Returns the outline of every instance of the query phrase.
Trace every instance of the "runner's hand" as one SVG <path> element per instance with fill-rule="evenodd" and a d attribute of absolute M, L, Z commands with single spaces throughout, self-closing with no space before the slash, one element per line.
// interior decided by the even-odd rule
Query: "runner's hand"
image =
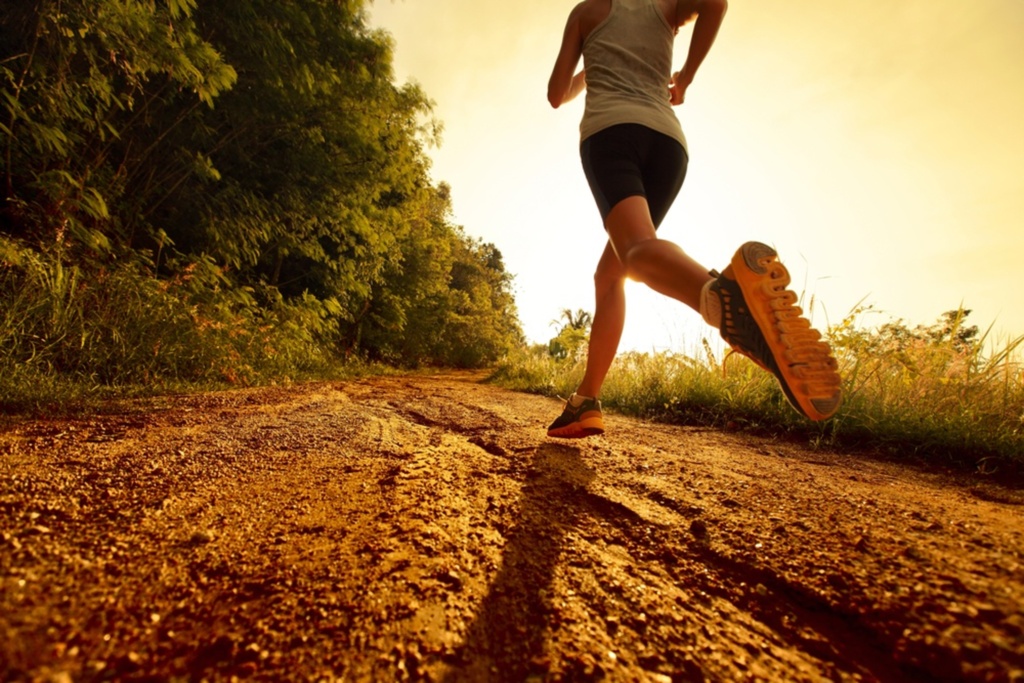
<path fill-rule="evenodd" d="M 673 75 L 669 87 L 670 101 L 672 105 L 677 106 L 682 104 L 685 99 L 685 93 L 689 83 L 680 78 L 681 72 L 676 71 Z"/>

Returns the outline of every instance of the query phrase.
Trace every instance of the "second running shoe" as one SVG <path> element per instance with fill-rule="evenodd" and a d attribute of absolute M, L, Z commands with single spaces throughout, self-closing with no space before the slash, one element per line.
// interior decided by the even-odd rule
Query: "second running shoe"
<path fill-rule="evenodd" d="M 594 398 L 584 398 L 579 406 L 573 405 L 575 394 L 566 403 L 563 412 L 548 428 L 547 435 L 551 437 L 568 438 L 579 438 L 602 434 L 604 430 L 603 418 L 600 401 Z"/>

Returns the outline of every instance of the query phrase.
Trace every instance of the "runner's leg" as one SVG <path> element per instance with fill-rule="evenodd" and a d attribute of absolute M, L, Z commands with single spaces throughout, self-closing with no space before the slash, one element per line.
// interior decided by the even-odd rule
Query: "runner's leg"
<path fill-rule="evenodd" d="M 708 270 L 690 257 L 676 243 L 657 238 L 646 197 L 633 195 L 619 202 L 611 211 L 605 224 L 612 246 L 624 266 L 627 276 L 645 284 L 660 293 L 685 303 L 695 310 L 700 310 L 700 294 L 705 283 L 711 280 Z"/>
<path fill-rule="evenodd" d="M 606 375 L 616 355 L 624 325 L 626 304 L 624 287 L 626 274 L 623 266 L 609 243 L 606 247 L 599 262 L 595 276 L 595 311 L 591 328 L 586 369 L 584 377 L 577 391 L 580 396 L 598 397 Z"/>

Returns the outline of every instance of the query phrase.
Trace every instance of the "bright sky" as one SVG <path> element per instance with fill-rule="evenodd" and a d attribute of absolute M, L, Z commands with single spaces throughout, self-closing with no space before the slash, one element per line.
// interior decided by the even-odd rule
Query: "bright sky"
<path fill-rule="evenodd" d="M 1024 24 L 1024 0 L 905 0 L 871 4 L 858 0 L 733 0 L 716 43 L 678 112 L 689 141 L 690 165 L 685 186 L 660 231 L 709 268 L 722 269 L 740 243 L 753 238 L 776 246 L 817 326 L 839 323 L 861 300 L 883 312 L 861 320 L 866 327 L 900 317 L 910 325 L 930 324 L 962 303 L 973 311 L 970 321 L 1002 338 L 1024 334 Z M 446 125 L 442 146 L 431 151 L 434 179 L 452 185 L 455 220 L 472 235 L 497 245 L 513 275 L 521 320 L 529 340 L 546 342 L 558 329 L 550 323 L 565 309 L 593 311 L 592 274 L 606 238 L 577 157 L 582 98 L 556 111 L 546 101 L 547 80 L 573 0 L 377 0 L 371 9 L 372 24 L 390 31 L 396 42 L 396 74 L 400 82 L 416 80 L 436 103 L 436 115 Z M 694 351 L 708 331 L 691 310 L 630 283 L 624 349 Z M 676 42 L 676 69 L 683 63 L 689 35 L 684 28 Z"/>

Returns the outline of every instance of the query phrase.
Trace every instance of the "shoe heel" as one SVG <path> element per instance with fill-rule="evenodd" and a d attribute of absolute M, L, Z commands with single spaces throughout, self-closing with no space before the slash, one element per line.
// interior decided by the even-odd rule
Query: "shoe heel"
<path fill-rule="evenodd" d="M 835 395 L 828 398 L 813 398 L 809 399 L 810 403 L 817 412 L 816 414 L 809 414 L 805 411 L 800 411 L 805 413 L 812 421 L 821 421 L 829 418 L 837 412 L 842 402 L 841 390 L 837 388 Z"/>
<path fill-rule="evenodd" d="M 777 251 L 771 247 L 762 243 L 754 241 L 750 241 L 742 245 L 739 251 L 746 266 L 752 271 L 758 274 L 764 274 L 767 270 L 765 262 L 777 258 Z"/>

